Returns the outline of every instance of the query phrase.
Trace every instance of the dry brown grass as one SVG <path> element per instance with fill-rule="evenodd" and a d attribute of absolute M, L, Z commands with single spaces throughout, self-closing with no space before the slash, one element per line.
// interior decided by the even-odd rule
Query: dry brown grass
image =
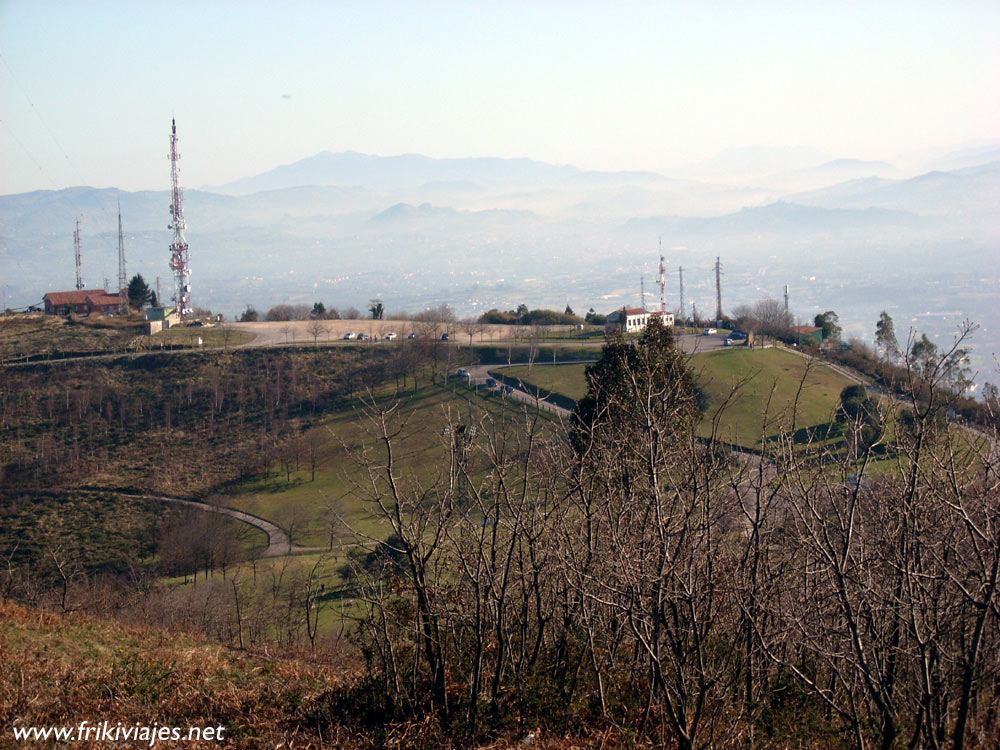
<path fill-rule="evenodd" d="M 64 616 L 0 600 L 0 748 L 13 747 L 13 726 L 75 726 L 82 721 L 167 726 L 226 726 L 226 742 L 156 743 L 161 747 L 210 748 L 273 748 L 277 750 L 303 750 L 325 748 L 390 748 L 406 749 L 475 747 L 493 750 L 518 747 L 558 749 L 625 746 L 622 735 L 604 731 L 588 738 L 565 737 L 526 728 L 492 741 L 466 741 L 447 736 L 432 714 L 417 721 L 365 728 L 353 724 L 350 714 L 351 689 L 362 679 L 362 664 L 343 654 L 316 655 L 309 653 L 273 655 L 236 650 L 192 636 L 139 627 L 83 616 Z M 72 743 L 79 748 L 120 748 L 125 744 L 93 741 Z"/>

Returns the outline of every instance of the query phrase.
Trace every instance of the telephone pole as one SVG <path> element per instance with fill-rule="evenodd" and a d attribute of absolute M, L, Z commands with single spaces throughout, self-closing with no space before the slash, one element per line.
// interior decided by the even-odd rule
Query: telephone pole
<path fill-rule="evenodd" d="M 679 308 L 680 316 L 683 318 L 685 314 L 684 293 L 683 272 L 683 268 L 679 266 L 678 268 L 679 278 Z"/>
<path fill-rule="evenodd" d="M 722 318 L 723 317 L 722 310 L 721 281 L 721 264 L 720 259 L 717 255 L 717 260 L 715 266 L 716 290 L 716 300 L 717 304 L 716 313 L 716 317 L 717 325 L 721 324 Z"/>

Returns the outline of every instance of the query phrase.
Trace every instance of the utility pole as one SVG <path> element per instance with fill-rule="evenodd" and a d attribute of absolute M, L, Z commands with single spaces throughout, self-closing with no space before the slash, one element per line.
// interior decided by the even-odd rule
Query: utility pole
<path fill-rule="evenodd" d="M 119 299 L 119 310 L 120 314 L 128 314 L 127 278 L 122 225 L 120 206 L 120 198 L 118 201 L 118 255 L 119 269 L 118 273 Z"/>
<path fill-rule="evenodd" d="M 81 247 L 80 218 L 76 217 L 76 228 L 74 232 L 75 267 L 76 277 L 76 290 L 83 290 L 84 286 L 82 278 Z"/>
<path fill-rule="evenodd" d="M 721 264 L 720 259 L 717 255 L 717 260 L 715 266 L 716 288 L 716 300 L 717 304 L 716 311 L 716 317 L 717 325 L 721 325 L 722 317 L 723 317 L 722 310 L 721 281 Z"/>
<path fill-rule="evenodd" d="M 684 293 L 683 272 L 683 268 L 679 266 L 678 268 L 679 278 L 679 311 L 682 318 L 685 314 Z"/>
<path fill-rule="evenodd" d="M 170 247 L 171 255 L 169 264 L 175 279 L 175 294 L 174 299 L 179 317 L 184 318 L 192 313 L 191 298 L 190 272 L 188 246 L 184 233 L 186 226 L 183 216 L 181 190 L 179 186 L 179 154 L 177 148 L 178 139 L 176 131 L 176 121 L 172 119 L 172 126 L 170 138 L 170 148 L 172 203 L 170 209 L 172 219 L 169 228 L 173 230 L 174 238 Z"/>

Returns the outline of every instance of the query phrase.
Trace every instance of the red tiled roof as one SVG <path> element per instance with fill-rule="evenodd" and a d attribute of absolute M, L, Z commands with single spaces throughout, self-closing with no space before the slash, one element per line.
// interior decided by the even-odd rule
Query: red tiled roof
<path fill-rule="evenodd" d="M 120 305 L 120 301 L 119 297 L 110 295 L 105 293 L 106 294 L 99 294 L 87 295 L 87 302 L 92 306 Z"/>
<path fill-rule="evenodd" d="M 635 315 L 648 314 L 648 311 L 642 308 L 627 308 L 625 312 L 628 315 Z"/>
<path fill-rule="evenodd" d="M 104 289 L 91 289 L 87 290 L 80 290 L 61 292 L 50 292 L 43 296 L 53 305 L 80 304 L 87 303 L 88 297 L 97 296 L 108 296 Z"/>
<path fill-rule="evenodd" d="M 795 326 L 791 328 L 793 332 L 806 334 L 811 333 L 822 330 L 820 327 L 810 326 Z"/>

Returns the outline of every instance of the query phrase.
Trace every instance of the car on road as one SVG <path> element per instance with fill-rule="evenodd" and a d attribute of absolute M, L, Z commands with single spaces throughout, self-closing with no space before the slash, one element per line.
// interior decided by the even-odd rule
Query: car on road
<path fill-rule="evenodd" d="M 467 369 L 463 368 L 459 368 L 455 373 L 456 377 L 462 378 L 467 380 L 471 380 L 471 374 Z"/>
<path fill-rule="evenodd" d="M 442 334 L 441 339 L 443 341 L 449 341 L 450 339 L 450 335 L 449 333 L 446 333 Z"/>
<path fill-rule="evenodd" d="M 352 332 L 348 332 L 343 335 L 343 339 L 346 340 L 351 340 L 356 338 L 356 334 Z"/>
<path fill-rule="evenodd" d="M 703 335 L 708 336 L 717 334 L 717 329 L 713 327 L 708 327 L 710 328 L 705 328 L 703 331 Z"/>
<path fill-rule="evenodd" d="M 413 340 L 411 339 L 415 339 L 418 337 L 417 333 L 413 332 L 411 332 L 408 336 L 407 338 Z"/>
<path fill-rule="evenodd" d="M 393 340 L 397 337 L 396 333 L 392 332 L 387 332 L 384 336 L 385 340 Z"/>
<path fill-rule="evenodd" d="M 492 389 L 496 389 L 499 385 L 497 380 L 491 377 L 486 379 L 485 384 L 488 388 Z"/>
<path fill-rule="evenodd" d="M 357 337 L 359 341 L 360 340 L 370 340 L 371 338 L 368 334 L 364 333 L 359 333 Z"/>
<path fill-rule="evenodd" d="M 506 394 L 510 394 L 513 393 L 514 389 L 513 387 L 507 384 L 505 384 L 501 386 L 501 388 Z"/>

